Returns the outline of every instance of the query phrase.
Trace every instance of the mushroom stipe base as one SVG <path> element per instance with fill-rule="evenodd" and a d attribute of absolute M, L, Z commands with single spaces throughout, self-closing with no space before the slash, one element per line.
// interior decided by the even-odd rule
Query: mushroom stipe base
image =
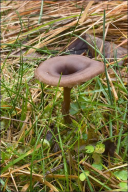
<path fill-rule="evenodd" d="M 35 77 L 44 83 L 53 86 L 57 86 L 64 87 L 64 100 L 62 104 L 62 114 L 64 115 L 64 119 L 65 123 L 70 123 L 71 121 L 69 114 L 70 104 L 70 92 L 72 87 L 76 85 L 78 85 L 87 81 L 91 79 L 105 71 L 105 68 L 103 63 L 94 60 L 84 56 L 78 55 L 68 55 L 64 56 L 60 56 L 52 58 L 49 59 L 41 63 L 37 69 L 35 71 Z"/>

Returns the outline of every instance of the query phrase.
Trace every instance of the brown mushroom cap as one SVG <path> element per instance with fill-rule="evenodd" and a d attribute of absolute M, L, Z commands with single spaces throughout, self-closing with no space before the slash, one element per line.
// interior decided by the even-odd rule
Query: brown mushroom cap
<path fill-rule="evenodd" d="M 51 58 L 41 63 L 37 69 L 35 71 L 35 77 L 38 79 L 42 82 L 49 85 L 56 86 L 58 85 L 58 82 L 60 87 L 72 87 L 79 84 L 87 81 L 98 75 L 103 72 L 104 72 L 105 68 L 103 63 L 90 59 L 87 57 L 79 55 L 68 55 L 66 56 L 59 56 Z M 60 79 L 60 83 L 59 84 L 59 79 Z M 62 77 L 61 74 L 61 72 L 62 73 Z M 61 76 L 61 80 L 60 77 L 60 75 Z"/>

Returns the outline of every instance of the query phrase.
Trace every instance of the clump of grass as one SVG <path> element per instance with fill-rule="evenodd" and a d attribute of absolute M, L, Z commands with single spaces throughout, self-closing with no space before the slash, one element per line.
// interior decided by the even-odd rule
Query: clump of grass
<path fill-rule="evenodd" d="M 73 120 L 70 126 L 64 124 L 62 115 L 60 111 L 62 99 L 62 89 L 48 86 L 40 82 L 34 78 L 34 70 L 41 62 L 53 56 L 67 54 L 66 49 L 71 42 L 76 38 L 80 38 L 83 33 L 87 32 L 96 36 L 103 38 L 103 29 L 105 34 L 104 39 L 113 42 L 126 48 L 127 16 L 127 1 L 111 1 L 90 3 L 85 1 L 44 1 L 42 5 L 40 1 L 3 1 L 1 10 L 2 32 L 2 53 L 1 76 L 1 94 L 2 98 L 1 103 L 1 174 L 0 178 L 1 186 L 3 191 L 86 191 L 126 191 L 127 144 L 127 122 L 126 118 L 127 104 L 127 97 L 126 80 L 127 72 L 126 63 L 122 66 L 117 65 L 117 59 L 115 54 L 114 62 L 110 62 L 100 54 L 100 50 L 95 47 L 95 51 L 99 53 L 98 60 L 106 62 L 106 76 L 103 74 L 77 87 L 74 87 L 71 92 L 71 98 L 72 102 L 70 112 Z M 104 151 L 98 148 L 99 143 L 103 145 L 107 141 L 112 142 L 116 147 L 116 151 L 112 151 L 112 155 L 104 154 Z M 104 9 L 105 11 L 105 19 L 103 22 Z M 85 149 L 94 149 L 89 152 Z M 41 16 L 41 10 L 43 10 L 43 14 Z M 105 26 L 109 26 L 106 31 Z M 81 173 L 83 176 L 81 180 Z"/>

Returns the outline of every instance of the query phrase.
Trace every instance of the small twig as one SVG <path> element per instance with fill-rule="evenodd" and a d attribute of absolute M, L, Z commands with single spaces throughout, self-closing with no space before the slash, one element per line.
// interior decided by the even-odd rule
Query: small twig
<path fill-rule="evenodd" d="M 29 124 L 29 122 L 24 121 L 11 118 L 5 117 L 2 116 L 1 119 L 5 119 L 8 120 L 21 122 Z"/>

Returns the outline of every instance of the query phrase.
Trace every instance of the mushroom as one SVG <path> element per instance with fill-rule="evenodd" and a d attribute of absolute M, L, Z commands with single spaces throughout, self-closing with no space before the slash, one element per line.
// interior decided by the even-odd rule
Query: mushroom
<path fill-rule="evenodd" d="M 44 83 L 52 86 L 56 86 L 59 85 L 59 86 L 64 88 L 64 100 L 62 106 L 62 114 L 64 115 L 64 119 L 65 123 L 70 123 L 71 121 L 69 114 L 70 104 L 70 92 L 72 87 L 79 84 L 83 83 L 104 72 L 105 68 L 103 63 L 94 60 L 84 56 L 78 55 L 67 55 L 65 56 L 59 56 L 51 58 L 41 63 L 37 69 L 36 67 L 35 73 L 35 77 L 40 81 Z"/>

